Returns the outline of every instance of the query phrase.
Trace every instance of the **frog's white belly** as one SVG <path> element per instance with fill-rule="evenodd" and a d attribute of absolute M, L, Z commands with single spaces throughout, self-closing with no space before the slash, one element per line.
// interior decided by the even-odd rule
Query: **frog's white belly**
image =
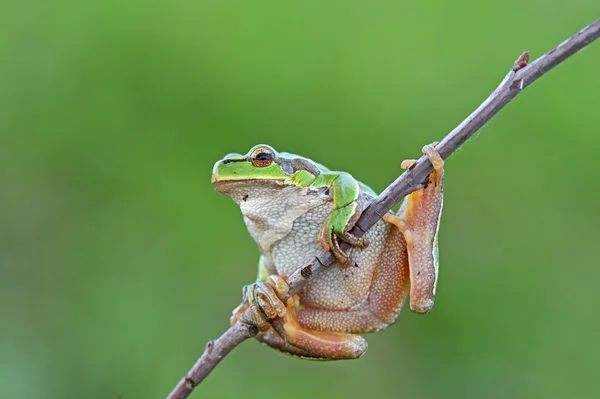
<path fill-rule="evenodd" d="M 266 258 L 266 265 L 270 272 L 288 276 L 311 260 L 321 249 L 318 239 L 324 222 L 330 215 L 332 208 L 332 199 L 328 187 L 310 187 L 284 186 L 281 182 L 257 183 L 255 188 L 251 181 L 240 185 L 230 184 L 227 188 L 229 194 L 240 205 L 248 230 Z M 353 263 L 349 268 L 341 268 L 337 262 L 331 265 L 307 285 L 301 295 L 301 305 L 308 307 L 335 310 L 346 310 L 356 308 L 366 299 L 373 282 L 373 275 L 390 230 L 390 224 L 380 221 L 364 235 L 371 242 L 365 249 L 353 248 L 348 251 Z M 373 200 L 366 194 L 365 204 Z"/>
<path fill-rule="evenodd" d="M 345 310 L 354 308 L 361 304 L 366 299 L 373 282 L 373 274 L 389 233 L 390 225 L 381 221 L 369 230 L 365 236 L 371 244 L 364 249 L 354 248 L 348 251 L 353 262 L 351 267 L 341 268 L 337 262 L 331 265 L 316 278 L 310 282 L 301 294 L 301 302 L 303 306 L 333 310 Z M 288 276 L 311 260 L 321 248 L 318 239 L 323 223 L 330 214 L 332 203 L 328 202 L 312 209 L 296 219 L 290 232 L 272 246 L 270 258 L 278 274 Z"/>

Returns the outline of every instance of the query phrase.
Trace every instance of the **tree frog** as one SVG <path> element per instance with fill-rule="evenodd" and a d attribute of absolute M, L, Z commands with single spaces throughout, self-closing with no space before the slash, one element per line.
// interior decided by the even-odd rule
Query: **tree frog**
<path fill-rule="evenodd" d="M 350 231 L 365 208 L 376 196 L 374 191 L 345 172 L 332 171 L 309 159 L 289 153 L 279 152 L 267 145 L 256 145 L 246 154 L 229 154 L 215 164 L 212 173 L 212 183 L 215 189 L 233 199 L 240 207 L 248 230 L 260 250 L 257 282 L 244 287 L 242 304 L 234 311 L 231 322 L 235 322 L 241 313 L 250 306 L 259 330 L 258 340 L 274 348 L 293 355 L 315 359 L 351 359 L 360 357 L 367 349 L 367 341 L 358 334 L 378 331 L 394 323 L 410 291 L 410 308 L 417 313 L 426 313 L 433 307 L 438 271 L 438 230 L 443 200 L 443 161 L 432 144 L 422 148 L 434 166 L 425 187 L 407 196 L 396 214 L 389 212 L 360 238 L 353 236 Z M 284 279 L 311 259 L 321 248 L 335 255 L 336 261 L 307 284 L 300 294 L 284 300 L 289 288 Z M 340 240 L 352 244 L 348 250 L 341 250 Z M 416 161 L 409 160 L 402 163 L 403 168 L 410 168 Z"/>

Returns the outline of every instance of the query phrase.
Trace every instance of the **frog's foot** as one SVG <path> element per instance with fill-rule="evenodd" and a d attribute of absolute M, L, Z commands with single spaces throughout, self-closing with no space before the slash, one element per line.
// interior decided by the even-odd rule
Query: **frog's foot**
<path fill-rule="evenodd" d="M 423 153 L 428 156 L 435 170 L 428 177 L 428 183 L 421 189 L 414 192 L 407 196 L 400 209 L 398 215 L 386 214 L 384 220 L 397 226 L 403 234 L 406 241 L 408 252 L 411 285 L 410 292 L 410 305 L 412 310 L 418 313 L 426 313 L 432 308 L 434 301 L 436 284 L 438 272 L 438 259 L 437 234 L 443 202 L 443 168 L 444 162 L 432 144 L 423 147 Z M 403 165 L 410 168 L 412 165 L 412 161 L 405 161 Z"/>
<path fill-rule="evenodd" d="M 245 310 L 249 308 L 251 309 L 253 320 L 257 326 L 258 330 L 262 332 L 266 331 L 271 327 L 270 319 L 284 316 L 287 310 L 285 305 L 280 298 L 283 298 L 289 290 L 289 286 L 281 276 L 275 275 L 271 275 L 263 282 L 258 282 L 245 286 L 243 290 L 243 302 L 234 310 L 229 324 L 233 325 Z"/>
<path fill-rule="evenodd" d="M 334 209 L 328 219 L 323 225 L 319 238 L 319 241 L 323 250 L 332 252 L 342 267 L 346 267 L 350 266 L 350 260 L 348 255 L 341 249 L 339 240 L 345 241 L 353 246 L 364 247 L 368 246 L 368 240 L 357 237 L 350 232 L 360 217 L 362 210 L 362 196 L 360 200 L 356 200 L 340 208 Z"/>
<path fill-rule="evenodd" d="M 287 300 L 287 311 L 285 315 L 272 321 L 272 326 L 279 336 L 269 332 L 261 336 L 261 341 L 275 348 L 293 355 L 309 358 L 326 360 L 347 359 L 354 359 L 360 357 L 367 349 L 367 341 L 359 335 L 345 333 L 311 330 L 302 327 L 298 322 L 296 310 L 299 304 L 299 297 L 295 295 Z"/>
<path fill-rule="evenodd" d="M 256 338 L 258 341 L 286 354 L 299 357 L 311 359 L 318 359 L 310 355 L 310 352 L 306 351 L 287 342 L 272 328 L 264 333 L 259 333 Z"/>

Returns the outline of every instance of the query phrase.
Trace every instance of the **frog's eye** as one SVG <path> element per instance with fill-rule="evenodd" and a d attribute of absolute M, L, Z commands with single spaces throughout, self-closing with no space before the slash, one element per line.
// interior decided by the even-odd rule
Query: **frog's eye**
<path fill-rule="evenodd" d="M 253 166 L 258 167 L 266 167 L 272 164 L 274 160 L 274 155 L 273 151 L 268 148 L 260 147 L 253 151 L 250 157 L 252 162 Z"/>

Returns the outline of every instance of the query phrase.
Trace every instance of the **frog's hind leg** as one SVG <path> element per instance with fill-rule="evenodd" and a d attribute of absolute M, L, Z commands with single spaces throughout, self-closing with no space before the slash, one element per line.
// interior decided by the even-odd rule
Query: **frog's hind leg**
<path fill-rule="evenodd" d="M 396 319 L 409 292 L 410 282 L 408 260 L 405 241 L 400 231 L 394 226 L 390 226 L 390 230 L 386 244 L 379 257 L 367 298 L 357 306 L 350 309 L 331 310 L 315 308 L 305 308 L 298 311 L 298 320 L 304 328 L 350 333 L 365 333 L 378 331 L 392 324 Z"/>
<path fill-rule="evenodd" d="M 312 359 L 320 359 L 313 356 L 312 357 L 310 352 L 306 351 L 287 342 L 272 328 L 267 331 L 268 332 L 261 333 L 255 338 L 260 341 L 260 342 L 269 346 L 284 353 L 294 356 Z"/>
<path fill-rule="evenodd" d="M 286 314 L 271 321 L 274 330 L 279 334 L 279 337 L 269 332 L 261 337 L 261 341 L 275 348 L 294 355 L 308 358 L 329 360 L 340 359 L 354 359 L 359 357 L 367 351 L 367 342 L 362 336 L 338 332 L 332 332 L 308 329 L 300 325 L 297 318 L 296 310 L 299 300 L 297 295 L 288 299 Z"/>
<path fill-rule="evenodd" d="M 328 360 L 339 359 L 352 359 L 360 357 L 367 350 L 367 344 L 363 337 L 350 334 L 312 330 L 302 327 L 297 320 L 296 308 L 300 305 L 298 295 L 292 296 L 284 303 L 289 287 L 283 278 L 277 275 L 271 275 L 264 282 L 251 285 L 245 292 L 246 304 L 236 310 L 232 319 L 233 323 L 241 312 L 250 307 L 259 330 L 258 340 L 276 349 L 293 355 L 307 358 Z"/>
<path fill-rule="evenodd" d="M 410 305 L 412 310 L 418 313 L 426 313 L 431 309 L 434 303 L 435 291 L 438 273 L 438 251 L 437 236 L 441 211 L 443 203 L 443 160 L 432 145 L 428 145 L 423 148 L 423 153 L 427 155 L 434 167 L 434 171 L 428 176 L 428 184 L 423 188 L 414 192 L 407 196 L 397 215 L 387 214 L 382 219 L 397 226 L 403 234 L 407 245 L 410 269 L 411 290 L 410 295 Z M 404 161 L 403 167 L 411 167 L 414 161 Z"/>

